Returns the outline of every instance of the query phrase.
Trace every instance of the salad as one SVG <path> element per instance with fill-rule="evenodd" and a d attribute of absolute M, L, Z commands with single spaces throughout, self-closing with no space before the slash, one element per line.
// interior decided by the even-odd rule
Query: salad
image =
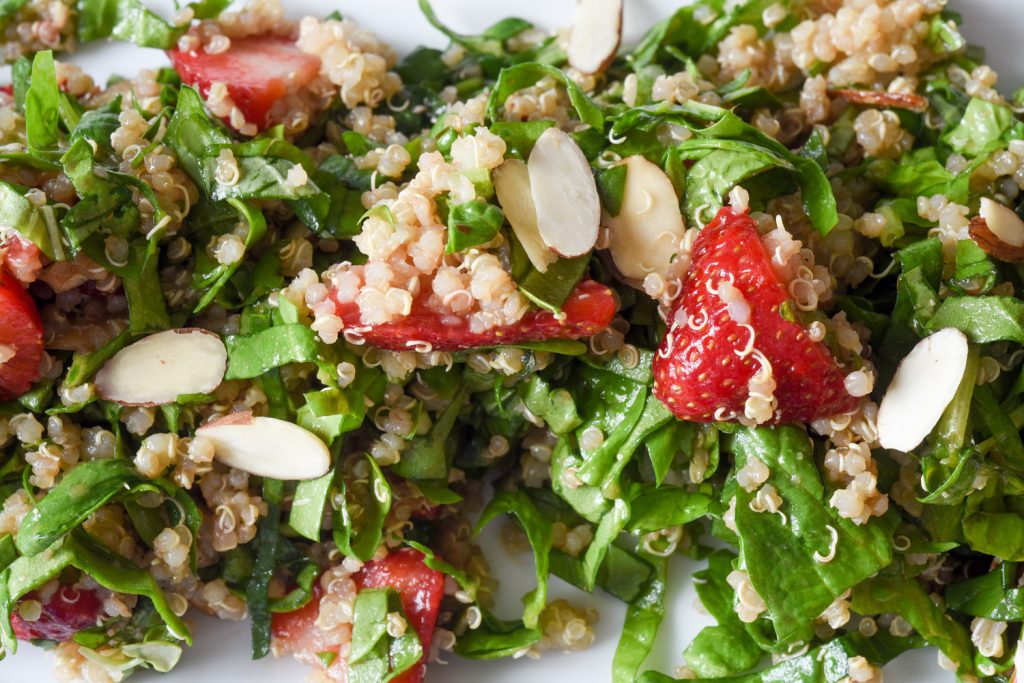
<path fill-rule="evenodd" d="M 1008 95 L 941 0 L 703 0 L 677 8 L 635 45 L 621 46 L 623 0 L 578 0 L 574 25 L 556 34 L 511 17 L 470 36 L 451 31 L 426 0 L 418 7 L 451 45 L 401 56 L 340 13 L 288 21 L 278 0 L 195 0 L 167 21 L 136 0 L 5 0 L 0 12 L 12 82 L 0 89 L 0 655 L 30 643 L 53 649 L 58 681 L 118 682 L 140 669 L 169 672 L 191 644 L 191 614 L 251 622 L 252 657 L 292 655 L 310 667 L 311 682 L 418 681 L 448 657 L 492 659 L 583 649 L 594 643 L 595 611 L 547 595 L 551 575 L 628 605 L 609 678 L 617 683 L 695 680 L 881 682 L 883 666 L 904 651 L 932 645 L 943 668 L 961 682 L 1013 681 L 1024 615 L 1024 269 L 1024 89 Z M 695 590 L 715 622 L 684 647 L 674 672 L 644 666 L 666 609 L 671 556 L 700 560 Z M 99 83 L 60 57 L 79 44 L 107 38 L 165 50 L 172 66 Z M 494 526 L 508 552 L 532 555 L 537 577 L 516 615 L 493 611 L 498 585 L 475 538 Z"/>

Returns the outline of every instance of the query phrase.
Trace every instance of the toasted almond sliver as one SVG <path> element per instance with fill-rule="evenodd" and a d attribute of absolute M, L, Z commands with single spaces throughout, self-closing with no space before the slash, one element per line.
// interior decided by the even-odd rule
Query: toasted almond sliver
<path fill-rule="evenodd" d="M 219 336 L 209 331 L 197 328 L 183 328 L 156 333 L 146 337 L 122 349 L 102 366 L 95 378 L 96 393 L 104 399 L 131 406 L 152 406 L 172 403 L 181 395 L 210 393 L 220 385 L 226 370 L 227 351 Z"/>
<path fill-rule="evenodd" d="M 650 273 L 665 274 L 679 249 L 678 244 L 685 234 L 685 225 L 679 206 L 679 200 L 671 181 L 661 168 L 638 154 L 622 161 L 627 170 L 621 209 L 617 216 L 604 215 L 604 224 L 609 228 L 609 250 L 616 267 L 625 278 L 640 282 Z"/>
<path fill-rule="evenodd" d="M 232 414 L 201 427 L 195 432 L 212 443 L 216 459 L 229 466 L 255 475 L 283 480 L 304 480 L 317 478 L 329 472 L 331 460 L 329 449 L 316 435 L 293 423 L 271 417 L 254 417 L 250 411 Z"/>
<path fill-rule="evenodd" d="M 588 253 L 597 241 L 600 218 L 600 202 L 594 177 L 586 157 L 572 138 L 558 128 L 548 128 L 538 139 L 528 159 L 528 171 L 532 198 L 536 211 L 538 231 L 545 244 L 559 256 L 574 257 Z"/>
<path fill-rule="evenodd" d="M 962 332 L 953 328 L 945 328 L 921 340 L 901 362 L 879 407 L 877 419 L 878 438 L 882 447 L 907 452 L 917 447 L 931 432 L 956 393 L 965 371 L 968 355 L 968 340 Z"/>
<path fill-rule="evenodd" d="M 540 272 L 546 272 L 548 268 L 558 257 L 544 242 L 539 233 L 536 210 L 532 196 L 528 169 L 526 163 L 518 159 L 509 159 L 494 171 L 494 187 L 499 202 L 516 236 L 534 267 Z"/>
<path fill-rule="evenodd" d="M 622 34 L 623 0 L 578 0 L 572 29 L 567 50 L 567 56 L 570 66 L 586 74 L 598 73 L 606 68 L 614 58 L 621 41 Z"/>

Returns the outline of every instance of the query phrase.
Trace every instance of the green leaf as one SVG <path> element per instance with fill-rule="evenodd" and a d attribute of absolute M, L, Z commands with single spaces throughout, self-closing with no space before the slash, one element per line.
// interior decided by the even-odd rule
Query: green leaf
<path fill-rule="evenodd" d="M 614 500 L 611 508 L 604 516 L 599 523 L 593 539 L 587 548 L 582 565 L 584 582 L 583 586 L 589 593 L 594 588 L 598 572 L 604 561 L 611 546 L 623 531 L 630 518 L 630 509 L 625 500 L 621 498 Z"/>
<path fill-rule="evenodd" d="M 261 376 L 271 369 L 295 363 L 315 362 L 319 357 L 320 349 L 316 334 L 308 325 L 298 323 L 272 327 L 254 335 L 227 337 L 228 364 L 225 380 L 252 378 Z"/>
<path fill-rule="evenodd" d="M 294 579 L 296 586 L 287 594 L 279 598 L 272 599 L 269 604 L 269 612 L 274 613 L 286 613 L 295 611 L 304 607 L 313 599 L 314 591 L 314 586 L 321 574 L 319 566 L 314 562 L 308 561 L 297 574 Z"/>
<path fill-rule="evenodd" d="M 263 238 L 267 230 L 266 220 L 261 210 L 251 203 L 232 198 L 227 200 L 245 222 L 248 228 L 244 242 L 244 248 L 243 257 L 230 264 L 218 264 L 199 281 L 193 283 L 200 289 L 205 289 L 204 293 L 195 307 L 195 313 L 201 312 L 216 299 L 221 290 L 232 278 L 242 265 L 244 261 L 244 254 L 250 252 L 253 246 Z"/>
<path fill-rule="evenodd" d="M 33 243 L 45 254 L 53 260 L 62 260 L 65 256 L 59 229 L 51 206 L 37 207 L 24 196 L 27 190 L 0 180 L 0 226 L 14 228 L 21 237 Z"/>
<path fill-rule="evenodd" d="M 771 473 L 767 483 L 775 487 L 783 502 L 781 507 L 787 518 L 768 512 L 756 512 L 749 507 L 755 495 L 737 487 L 735 519 L 739 537 L 740 557 L 754 587 L 765 601 L 780 643 L 808 640 L 813 636 L 812 622 L 841 594 L 889 565 L 892 560 L 891 525 L 878 518 L 860 526 L 841 516 L 828 502 L 827 494 L 815 463 L 808 434 L 794 426 L 772 429 L 740 429 L 731 437 L 731 448 L 736 456 L 736 468 L 741 468 L 754 457 L 766 465 Z M 814 559 L 816 555 L 833 557 L 828 563 Z"/>
<path fill-rule="evenodd" d="M 448 474 L 454 455 L 454 443 L 449 443 L 449 437 L 461 410 L 467 399 L 466 393 L 462 391 L 456 396 L 435 421 L 428 434 L 416 436 L 402 454 L 400 461 L 390 467 L 391 471 L 407 479 L 448 482 Z"/>
<path fill-rule="evenodd" d="M 944 594 L 947 609 L 974 617 L 980 617 L 1000 621 L 1024 621 L 1024 589 L 1017 587 L 1015 576 L 1009 586 L 1006 585 L 1006 574 L 1001 566 L 987 574 L 958 582 L 948 586 Z M 1012 562 L 1004 566 L 1014 567 Z"/>
<path fill-rule="evenodd" d="M 72 387 L 80 385 L 89 381 L 103 365 L 119 351 L 126 346 L 131 337 L 127 329 L 96 350 L 90 353 L 75 353 L 72 358 L 72 362 L 63 381 L 64 386 Z"/>
<path fill-rule="evenodd" d="M 22 8 L 26 4 L 27 0 L 0 0 L 0 19 L 5 19 L 12 16 Z"/>
<path fill-rule="evenodd" d="M 56 152 L 59 142 L 59 98 L 60 92 L 58 88 L 52 51 L 48 50 L 37 53 L 33 59 L 30 84 L 25 97 L 25 132 L 28 149 L 34 154 L 45 156 Z"/>
<path fill-rule="evenodd" d="M 643 593 L 628 606 L 621 634 L 612 663 L 612 680 L 616 683 L 633 683 L 639 674 L 643 664 L 653 647 L 655 638 L 666 611 L 665 601 L 667 589 L 668 558 L 645 555 L 645 559 L 655 568 L 655 574 L 651 579 Z"/>
<path fill-rule="evenodd" d="M 271 622 L 268 590 L 280 552 L 281 541 L 279 529 L 284 491 L 283 481 L 266 478 L 263 482 L 263 499 L 268 505 L 268 514 L 260 520 L 255 542 L 256 554 L 252 574 L 246 586 L 246 600 L 251 620 L 252 656 L 254 660 L 265 657 L 270 652 Z"/>
<path fill-rule="evenodd" d="M 367 453 L 366 458 L 370 471 L 369 479 L 364 482 L 346 482 L 339 477 L 337 484 L 339 494 L 344 497 L 345 503 L 334 516 L 334 541 L 338 548 L 347 556 L 355 557 L 365 562 L 373 558 L 384 537 L 384 526 L 391 507 L 392 497 L 391 487 L 376 461 Z"/>
<path fill-rule="evenodd" d="M 708 495 L 675 487 L 641 489 L 630 501 L 631 515 L 626 529 L 632 533 L 647 533 L 690 523 L 709 513 L 713 508 L 713 499 Z"/>
<path fill-rule="evenodd" d="M 602 205 L 611 216 L 618 216 L 621 211 L 624 195 L 628 169 L 627 165 L 620 164 L 606 168 L 600 168 L 595 174 L 596 184 Z"/>
<path fill-rule="evenodd" d="M 956 151 L 972 157 L 992 151 L 1016 120 L 1012 110 L 1007 107 L 977 98 L 972 98 L 958 126 L 945 135 L 945 141 Z"/>
<path fill-rule="evenodd" d="M 554 121 L 546 120 L 538 120 L 534 121 L 495 121 L 488 127 L 491 133 L 499 136 L 506 142 L 507 154 L 523 160 L 527 160 L 532 149 L 539 137 L 549 128 L 555 125 Z"/>
<path fill-rule="evenodd" d="M 980 344 L 1004 341 L 1024 343 L 1024 302 L 1014 297 L 997 296 L 965 297 L 946 298 L 928 322 L 927 327 L 931 332 L 950 327 L 958 329 L 965 333 L 971 341 Z"/>
<path fill-rule="evenodd" d="M 521 385 L 521 394 L 525 405 L 534 414 L 543 419 L 550 429 L 556 434 L 561 435 L 578 426 L 581 422 L 572 395 L 566 388 L 553 388 L 539 375 L 533 375 L 528 382 Z"/>
<path fill-rule="evenodd" d="M 565 88 L 571 104 L 580 120 L 598 131 L 604 131 L 604 114 L 601 107 L 597 104 L 570 78 L 561 70 L 552 66 L 535 62 L 527 62 L 504 68 L 500 73 L 488 100 L 487 115 L 492 122 L 499 118 L 498 113 L 510 95 L 535 84 L 543 78 L 549 77 Z"/>
<path fill-rule="evenodd" d="M 499 232 L 504 222 L 504 215 L 500 208 L 479 199 L 475 199 L 468 202 L 450 207 L 448 215 L 448 236 L 445 253 L 450 254 L 461 252 L 472 247 L 492 241 Z"/>
<path fill-rule="evenodd" d="M 320 541 L 325 509 L 328 498 L 335 476 L 335 472 L 330 472 L 317 479 L 300 481 L 296 487 L 288 522 L 290 527 L 303 537 L 315 542 Z"/>
<path fill-rule="evenodd" d="M 864 582 L 854 590 L 852 604 L 854 610 L 863 614 L 896 613 L 908 621 L 921 636 L 957 665 L 959 674 L 971 674 L 974 669 L 973 649 L 970 638 L 964 627 L 933 602 L 928 593 L 916 580 L 885 577 L 877 577 Z"/>
<path fill-rule="evenodd" d="M 174 47 L 179 35 L 184 32 L 184 28 L 173 27 L 147 8 L 138 0 L 78 0 L 77 25 L 78 40 L 83 43 L 106 38 L 110 38 L 133 43 L 140 47 L 167 49 Z"/>
<path fill-rule="evenodd" d="M 355 599 L 351 649 L 348 660 L 348 680 L 352 683 L 386 683 L 414 666 L 424 654 L 415 629 L 409 626 L 401 636 L 393 637 L 387 633 L 388 614 L 396 613 L 407 619 L 402 607 L 402 602 L 398 592 L 390 588 L 383 589 L 372 588 L 360 590 Z"/>
<path fill-rule="evenodd" d="M 540 615 L 546 605 L 547 598 L 549 555 L 552 546 L 551 523 L 542 516 L 531 499 L 523 491 L 506 491 L 495 496 L 484 509 L 476 525 L 474 533 L 478 534 L 489 522 L 499 515 L 506 514 L 513 516 L 526 534 L 534 553 L 537 587 L 523 598 L 524 604 L 522 623 L 527 629 L 537 629 Z"/>
<path fill-rule="evenodd" d="M 87 534 L 79 530 L 68 535 L 38 555 L 20 557 L 0 574 L 0 640 L 8 653 L 16 653 L 17 645 L 10 627 L 10 611 L 20 598 L 56 576 L 66 567 L 72 566 L 91 576 L 98 584 L 113 591 L 143 596 L 150 600 L 172 636 L 191 644 L 192 640 L 187 627 L 171 609 L 163 592 L 152 575 L 129 560 L 111 551 Z"/>
<path fill-rule="evenodd" d="M 117 496 L 130 493 L 132 489 L 146 482 L 128 461 L 104 459 L 82 463 L 67 473 L 56 487 L 27 514 L 19 530 L 17 544 L 19 551 L 25 556 L 34 556 L 42 552 L 82 523 L 94 512 Z"/>

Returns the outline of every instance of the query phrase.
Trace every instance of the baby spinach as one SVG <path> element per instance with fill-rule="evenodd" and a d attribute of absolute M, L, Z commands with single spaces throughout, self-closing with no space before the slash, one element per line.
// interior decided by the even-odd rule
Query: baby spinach
<path fill-rule="evenodd" d="M 391 508 L 392 498 L 391 487 L 376 461 L 369 455 L 365 455 L 370 471 L 369 480 L 358 487 L 346 482 L 340 475 L 336 481 L 337 494 L 345 501 L 333 516 L 334 524 L 333 538 L 336 545 L 346 556 L 355 557 L 363 562 L 371 560 L 383 540 L 386 518 Z"/>
<path fill-rule="evenodd" d="M 265 657 L 270 652 L 271 629 L 271 618 L 268 591 L 281 550 L 281 542 L 279 529 L 284 491 L 283 481 L 268 478 L 263 480 L 263 498 L 268 505 L 268 514 L 260 520 L 255 541 L 256 555 L 251 576 L 246 585 L 246 600 L 251 620 L 252 654 L 253 660 Z"/>
<path fill-rule="evenodd" d="M 78 39 L 83 43 L 99 39 L 110 38 L 133 43 L 137 46 L 164 49 L 173 48 L 178 37 L 184 30 L 170 25 L 156 14 L 148 9 L 138 0 L 78 0 L 78 10 L 76 14 Z"/>
<path fill-rule="evenodd" d="M 59 141 L 59 105 L 60 93 L 56 79 L 55 66 L 52 51 L 47 50 L 37 53 L 32 62 L 31 77 L 25 97 L 25 132 L 28 149 L 32 154 L 51 159 L 57 152 Z"/>
<path fill-rule="evenodd" d="M 958 613 L 1000 621 L 1024 621 L 1024 589 L 1016 586 L 1016 577 L 1012 575 L 1008 577 L 1004 567 L 1015 569 L 1016 563 L 1006 563 L 1002 566 L 984 575 L 954 583 L 947 588 L 944 594 L 947 608 Z"/>
<path fill-rule="evenodd" d="M 1013 111 L 1007 107 L 978 98 L 972 98 L 957 127 L 951 130 L 945 137 L 945 141 L 956 151 L 972 157 L 992 151 L 1000 146 L 999 142 L 1016 121 Z"/>
<path fill-rule="evenodd" d="M 605 119 L 603 109 L 596 103 L 571 79 L 561 70 L 550 65 L 534 62 L 528 62 L 515 65 L 502 69 L 488 99 L 487 111 L 488 119 L 494 121 L 499 120 L 499 113 L 509 96 L 518 91 L 532 86 L 544 78 L 551 78 L 565 89 L 571 104 L 581 122 L 603 132 Z"/>
<path fill-rule="evenodd" d="M 474 534 L 477 534 L 498 515 L 507 514 L 514 517 L 526 535 L 534 553 L 537 587 L 523 598 L 524 606 L 522 625 L 529 629 L 537 629 L 540 615 L 546 605 L 547 599 L 549 564 L 549 555 L 552 545 L 551 523 L 541 515 L 533 501 L 523 491 L 506 491 L 495 496 L 484 509 L 476 525 Z"/>
<path fill-rule="evenodd" d="M 870 577 L 892 562 L 891 522 L 884 519 L 873 519 L 861 526 L 843 517 L 828 503 L 827 494 L 814 461 L 810 438 L 803 430 L 793 427 L 740 429 L 730 439 L 730 448 L 736 457 L 736 467 L 741 468 L 753 457 L 766 464 L 771 473 L 767 483 L 775 487 L 783 502 L 781 508 L 787 518 L 768 512 L 756 512 L 749 507 L 754 495 L 738 487 L 736 494 L 735 519 L 739 537 L 740 557 L 754 587 L 764 599 L 779 641 L 784 644 L 812 638 L 811 624 L 839 595 Z M 833 557 L 826 562 L 815 559 L 816 555 Z"/>
<path fill-rule="evenodd" d="M 504 214 L 499 207 L 478 199 L 449 207 L 447 223 L 448 235 L 445 253 L 450 254 L 462 252 L 472 247 L 490 242 L 499 232 L 504 222 Z"/>
<path fill-rule="evenodd" d="M 666 612 L 665 600 L 667 591 L 668 558 L 643 555 L 655 571 L 645 590 L 627 606 L 625 619 L 612 664 L 612 680 L 616 683 L 631 683 L 637 679 L 644 662 L 652 650 L 657 633 Z"/>
<path fill-rule="evenodd" d="M 259 377 L 271 369 L 294 363 L 314 362 L 319 358 L 320 348 L 316 333 L 307 325 L 297 323 L 275 326 L 253 335 L 235 336 L 227 338 L 228 364 L 225 380 Z"/>
<path fill-rule="evenodd" d="M 405 618 L 399 593 L 392 588 L 383 589 L 361 589 L 355 599 L 351 648 L 348 660 L 348 680 L 352 683 L 386 683 L 414 666 L 424 654 L 415 629 L 409 627 L 400 636 L 390 636 L 387 627 L 389 614 L 396 613 Z"/>

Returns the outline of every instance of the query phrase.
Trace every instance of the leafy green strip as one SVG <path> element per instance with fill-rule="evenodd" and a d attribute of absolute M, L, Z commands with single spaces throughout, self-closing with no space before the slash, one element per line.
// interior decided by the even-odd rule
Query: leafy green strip
<path fill-rule="evenodd" d="M 612 678 L 615 683 L 631 683 L 636 680 L 644 661 L 652 650 L 655 638 L 666 611 L 665 601 L 667 589 L 668 558 L 649 555 L 642 555 L 656 570 L 645 591 L 628 606 L 622 631 L 612 664 Z"/>
<path fill-rule="evenodd" d="M 355 599 L 351 648 L 348 660 L 348 682 L 353 683 L 386 683 L 413 667 L 424 654 L 415 629 L 407 627 L 401 635 L 393 636 L 388 632 L 389 614 L 397 614 L 405 618 L 399 593 L 393 589 L 362 589 Z"/>
<path fill-rule="evenodd" d="M 260 522 L 256 539 L 257 555 L 253 568 L 251 577 L 246 587 L 246 599 L 251 619 L 252 651 L 253 659 L 260 659 L 270 653 L 271 625 L 268 591 L 280 549 L 279 527 L 281 518 L 281 504 L 283 500 L 284 486 L 282 481 L 271 479 L 263 479 L 263 497 L 268 505 L 268 513 Z"/>

